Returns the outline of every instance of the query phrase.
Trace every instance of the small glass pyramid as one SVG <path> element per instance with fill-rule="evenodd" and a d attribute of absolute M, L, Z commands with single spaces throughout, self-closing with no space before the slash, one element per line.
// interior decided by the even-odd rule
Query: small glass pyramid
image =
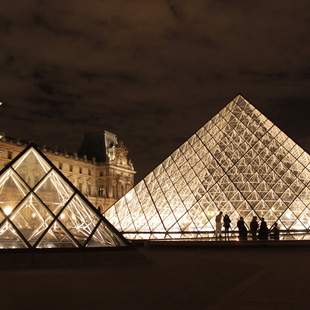
<path fill-rule="evenodd" d="M 33 146 L 29 146 L 0 172 L 0 248 L 58 248 L 81 247 L 113 247 L 126 245 L 127 241 L 117 231 L 85 198 L 57 169 L 45 156 L 42 152 Z"/>
<path fill-rule="evenodd" d="M 253 216 L 264 217 L 270 227 L 276 222 L 282 230 L 293 231 L 305 231 L 310 229 L 310 156 L 276 126 L 241 96 L 238 96 L 200 129 L 113 206 L 105 212 L 105 216 L 115 227 L 129 238 L 176 238 L 196 236 L 215 232 L 215 215 L 220 211 L 229 215 L 232 221 L 232 229 L 236 229 L 237 220 L 242 216 L 248 225 Z"/>

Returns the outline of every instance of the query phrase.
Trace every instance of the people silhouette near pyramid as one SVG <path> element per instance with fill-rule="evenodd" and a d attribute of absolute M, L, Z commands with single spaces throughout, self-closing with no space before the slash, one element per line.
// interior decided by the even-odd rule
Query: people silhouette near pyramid
<path fill-rule="evenodd" d="M 245 225 L 243 217 L 240 217 L 239 221 L 238 219 L 237 225 L 239 232 L 239 240 L 242 241 L 247 240 L 247 229 Z"/>
<path fill-rule="evenodd" d="M 280 234 L 277 222 L 275 222 L 272 229 L 271 228 L 270 234 L 270 238 L 274 239 L 275 240 L 279 240 L 279 232 Z"/>
<path fill-rule="evenodd" d="M 257 217 L 255 216 L 253 216 L 253 218 L 250 224 L 250 230 L 252 238 L 253 241 L 257 240 L 257 233 L 259 226 L 258 222 L 257 221 Z"/>
<path fill-rule="evenodd" d="M 258 236 L 260 240 L 268 240 L 268 236 L 269 232 L 267 225 L 267 224 L 264 219 L 263 217 L 261 220 L 261 221 L 259 229 Z"/>
<path fill-rule="evenodd" d="M 229 233 L 231 222 L 230 218 L 229 218 L 228 214 L 225 214 L 223 221 L 224 223 L 224 229 L 225 239 L 226 241 L 229 240 Z"/>
<path fill-rule="evenodd" d="M 219 238 L 221 238 L 222 220 L 222 214 L 223 214 L 221 210 L 216 217 L 215 219 L 216 225 L 215 236 L 216 240 Z"/>

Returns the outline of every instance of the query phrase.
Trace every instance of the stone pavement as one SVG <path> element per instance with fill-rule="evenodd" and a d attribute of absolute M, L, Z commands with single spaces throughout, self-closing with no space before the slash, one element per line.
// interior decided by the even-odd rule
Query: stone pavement
<path fill-rule="evenodd" d="M 173 245 L 158 245 L 148 244 L 135 249 L 144 259 L 139 258 L 128 251 L 114 253 L 116 259 L 100 266 L 85 266 L 54 268 L 22 268 L 1 271 L 0 291 L 2 309 L 77 309 L 179 309 L 236 309 L 240 310 L 269 309 L 309 309 L 310 286 L 308 282 L 310 278 L 310 244 L 305 241 L 293 243 L 267 244 L 242 245 L 234 244 L 230 246 L 201 244 L 195 244 L 184 246 L 180 244 Z"/>

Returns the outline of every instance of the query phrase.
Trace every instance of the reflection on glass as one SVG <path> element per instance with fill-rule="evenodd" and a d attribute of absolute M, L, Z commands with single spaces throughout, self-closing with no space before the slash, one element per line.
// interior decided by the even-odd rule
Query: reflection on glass
<path fill-rule="evenodd" d="M 63 211 L 60 215 L 59 219 L 66 227 L 74 237 L 77 240 L 82 244 L 86 241 L 89 236 L 94 229 L 99 220 L 98 216 L 96 215 L 94 211 L 89 208 L 77 194 L 70 202 Z"/>
<path fill-rule="evenodd" d="M 68 186 L 55 171 L 49 173 L 37 187 L 34 191 L 55 215 L 59 212 L 62 207 L 66 204 L 73 193 L 72 189 Z"/>
<path fill-rule="evenodd" d="M 0 177 L 0 248 L 22 248 L 26 247 L 51 248 L 85 247 L 90 242 L 89 246 L 107 247 L 124 245 L 124 241 L 103 222 L 98 226 L 101 216 L 93 206 L 79 195 L 73 185 L 67 182 L 52 164 L 33 147 L 30 147 L 14 160 L 10 167 L 5 170 Z"/>
<path fill-rule="evenodd" d="M 12 169 L 8 169 L 7 171 L 3 173 L 0 177 L 0 207 L 5 215 L 9 215 L 15 207 L 26 195 L 29 191 L 26 185 L 17 175 Z"/>

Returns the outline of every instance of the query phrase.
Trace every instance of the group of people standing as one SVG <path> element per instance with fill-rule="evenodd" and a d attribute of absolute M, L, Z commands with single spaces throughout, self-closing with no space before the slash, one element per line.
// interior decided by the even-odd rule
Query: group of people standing
<path fill-rule="evenodd" d="M 273 227 L 270 232 L 266 222 L 263 217 L 261 219 L 260 226 L 255 215 L 253 217 L 249 226 L 249 230 L 253 241 L 254 240 L 268 240 L 269 236 L 275 240 L 279 240 L 279 231 L 277 223 L 274 223 Z M 229 240 L 229 234 L 231 226 L 231 220 L 227 214 L 223 217 L 223 214 L 221 210 L 215 219 L 216 223 L 215 236 L 216 239 L 221 238 L 222 226 L 224 226 L 224 232 L 225 240 Z M 247 240 L 248 234 L 248 230 L 245 224 L 243 217 L 240 217 L 237 223 L 238 230 L 239 234 L 239 240 Z"/>

